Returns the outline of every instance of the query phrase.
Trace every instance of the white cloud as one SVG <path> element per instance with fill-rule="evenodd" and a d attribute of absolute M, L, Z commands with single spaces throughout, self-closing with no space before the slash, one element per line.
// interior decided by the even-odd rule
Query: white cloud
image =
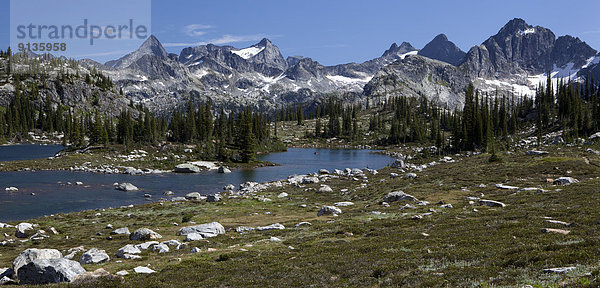
<path fill-rule="evenodd" d="M 183 30 L 185 34 L 191 37 L 196 37 L 201 36 L 207 33 L 207 31 L 206 30 L 214 28 L 214 27 L 210 25 L 196 24 L 191 24 L 186 26 L 185 27 L 184 25 Z"/>
<path fill-rule="evenodd" d="M 233 35 L 227 34 L 218 38 L 210 39 L 206 41 L 190 43 L 163 43 L 163 46 L 168 47 L 184 47 L 197 46 L 211 44 L 219 45 L 236 43 L 240 42 L 244 42 L 257 41 L 263 38 L 267 38 L 267 36 L 263 34 L 245 35 Z"/>

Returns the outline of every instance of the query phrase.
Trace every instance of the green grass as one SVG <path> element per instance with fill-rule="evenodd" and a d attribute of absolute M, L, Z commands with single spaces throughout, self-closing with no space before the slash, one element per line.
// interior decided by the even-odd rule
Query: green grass
<path fill-rule="evenodd" d="M 368 187 L 360 188 L 361 183 L 344 177 L 327 181 L 335 192 L 329 194 L 315 193 L 321 183 L 295 187 L 272 188 L 259 194 L 271 198 L 273 202 L 260 202 L 251 198 L 227 199 L 219 203 L 152 203 L 128 209 L 110 209 L 95 217 L 96 210 L 65 214 L 31 220 L 44 228 L 55 227 L 61 234 L 40 242 L 19 243 L 0 248 L 0 266 L 8 266 L 19 252 L 30 247 L 66 249 L 81 245 L 105 249 L 111 256 L 121 247 L 132 242 L 125 237 L 108 240 L 103 239 L 110 230 L 103 228 L 110 222 L 115 228 L 126 226 L 133 230 L 142 227 L 148 227 L 160 233 L 167 239 L 184 239 L 175 234 L 183 217 L 192 213 L 191 221 L 198 223 L 218 221 L 229 231 L 224 235 L 191 243 L 189 247 L 199 247 L 204 251 L 193 255 L 186 249 L 160 255 L 144 251 L 142 260 L 116 262 L 116 258 L 105 264 L 84 266 L 88 270 L 103 268 L 112 273 L 125 269 L 148 265 L 160 273 L 148 275 L 128 275 L 121 281 L 104 281 L 86 286 L 147 287 L 297 287 L 315 286 L 352 287 L 521 287 L 528 284 L 537 287 L 595 287 L 600 286 L 598 212 L 600 208 L 599 156 L 587 154 L 576 148 L 563 148 L 559 150 L 551 149 L 548 156 L 526 156 L 521 152 L 500 155 L 504 161 L 490 163 L 486 154 L 461 159 L 455 163 L 443 164 L 426 169 L 415 179 L 388 178 L 392 168 L 382 169 L 378 175 L 368 175 Z M 380 205 L 385 193 L 401 190 L 433 204 L 415 209 L 401 209 L 407 203 L 393 202 L 389 208 Z M 343 212 L 339 217 L 317 217 L 318 207 L 339 201 L 352 201 L 357 205 L 341 208 Z M 232 231 L 235 227 L 268 225 L 277 222 L 284 224 L 287 229 L 274 231 L 239 233 Z M 485 198 L 508 204 L 504 209 L 469 204 L 466 196 L 479 196 L 483 193 Z M 494 185 L 501 182 L 520 187 L 543 187 L 547 192 L 520 192 L 496 189 Z M 545 179 L 569 175 L 578 179 L 580 183 L 567 186 L 552 186 Z M 542 273 L 543 268 L 577 266 L 576 270 L 563 275 Z M 541 228 L 557 228 L 571 230 L 569 235 L 546 234 L 541 232 Z M 548 223 L 545 217 L 577 224 L 569 227 Z M 413 215 L 429 212 L 431 208 L 434 212 L 420 220 L 411 219 Z M 295 228 L 295 223 L 308 220 L 313 226 Z M 455 208 L 447 209 L 439 208 L 438 201 L 452 204 Z M 275 196 L 284 191 L 290 195 L 290 199 L 279 199 Z M 272 236 L 281 238 L 283 242 L 265 241 Z M 349 188 L 349 193 L 340 193 L 341 188 Z M 1 229 L 0 232 L 13 233 L 12 229 Z M 589 157 L 590 165 L 584 162 L 583 157 Z M 374 211 L 385 213 L 381 215 L 369 214 Z M 104 232 L 104 236 L 95 236 L 97 232 Z"/>

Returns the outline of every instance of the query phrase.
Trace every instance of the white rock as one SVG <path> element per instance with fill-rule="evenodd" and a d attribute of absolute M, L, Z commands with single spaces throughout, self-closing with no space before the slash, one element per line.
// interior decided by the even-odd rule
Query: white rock
<path fill-rule="evenodd" d="M 341 209 L 338 208 L 333 206 L 323 206 L 318 213 L 318 216 L 329 215 L 340 214 L 342 213 Z"/>
<path fill-rule="evenodd" d="M 520 188 L 515 186 L 511 186 L 502 184 L 496 184 L 495 187 L 500 189 L 511 190 L 519 190 Z"/>
<path fill-rule="evenodd" d="M 140 189 L 134 185 L 130 183 L 120 183 L 114 188 L 117 190 L 129 192 L 130 191 L 137 191 Z"/>
<path fill-rule="evenodd" d="M 205 238 L 214 237 L 220 234 L 225 234 L 225 229 L 220 223 L 216 222 L 210 222 L 212 223 L 207 223 L 188 227 L 184 227 L 179 230 L 178 235 L 186 236 L 191 233 L 196 233 L 200 234 Z"/>
<path fill-rule="evenodd" d="M 153 246 L 152 245 L 151 251 L 161 253 L 168 253 L 170 249 L 169 249 L 168 245 L 164 244 L 157 244 Z"/>
<path fill-rule="evenodd" d="M 352 206 L 355 204 L 352 202 L 338 202 L 334 203 L 334 206 L 343 207 L 348 206 Z"/>
<path fill-rule="evenodd" d="M 277 230 L 281 230 L 285 229 L 285 226 L 279 223 L 275 223 L 267 226 L 259 227 L 256 228 L 257 232 L 258 231 Z"/>
<path fill-rule="evenodd" d="M 147 267 L 141 266 L 139 266 L 134 268 L 134 272 L 140 274 L 149 274 L 157 272 Z"/>
<path fill-rule="evenodd" d="M 143 252 L 137 247 L 133 245 L 129 244 L 121 248 L 117 251 L 116 256 L 119 258 L 125 258 L 126 253 L 127 254 L 130 255 L 135 254 L 139 254 Z"/>

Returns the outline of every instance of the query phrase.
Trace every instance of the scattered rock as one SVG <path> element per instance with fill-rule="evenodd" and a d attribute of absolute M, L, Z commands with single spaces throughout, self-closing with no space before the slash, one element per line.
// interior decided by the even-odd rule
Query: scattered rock
<path fill-rule="evenodd" d="M 309 222 L 301 222 L 295 225 L 296 228 L 304 226 L 311 226 L 313 225 Z"/>
<path fill-rule="evenodd" d="M 411 195 L 407 194 L 402 191 L 394 191 L 396 192 L 391 192 L 387 194 L 384 198 L 384 201 L 387 202 L 404 201 L 402 200 L 409 201 L 413 201 L 418 202 L 418 199 Z"/>
<path fill-rule="evenodd" d="M 554 224 L 557 224 L 567 226 L 571 226 L 572 224 L 573 223 L 569 223 L 562 221 L 554 220 L 548 219 L 550 220 L 546 220 L 546 222 Z"/>
<path fill-rule="evenodd" d="M 334 203 L 334 206 L 343 207 L 349 206 L 353 206 L 355 204 L 352 202 L 338 202 Z"/>
<path fill-rule="evenodd" d="M 73 281 L 77 276 L 86 272 L 78 262 L 62 258 L 55 258 L 51 259 L 37 259 L 19 268 L 18 275 L 19 283 L 22 284 L 36 285 L 52 283 L 69 282 Z"/>
<path fill-rule="evenodd" d="M 544 228 L 540 230 L 542 231 L 540 232 L 545 233 L 554 233 L 559 234 L 566 235 L 570 233 L 570 231 L 561 229 L 548 228 Z"/>
<path fill-rule="evenodd" d="M 319 174 L 330 174 L 330 172 L 326 169 L 320 169 L 319 172 Z"/>
<path fill-rule="evenodd" d="M 125 276 L 129 274 L 129 272 L 125 270 L 121 270 L 121 271 L 116 272 L 116 275 L 123 276 Z"/>
<path fill-rule="evenodd" d="M 182 244 L 182 243 L 176 240 L 166 240 L 168 241 L 164 241 L 159 244 L 164 244 L 170 246 L 174 246 L 176 247 Z"/>
<path fill-rule="evenodd" d="M 329 193 L 333 192 L 333 190 L 330 186 L 326 185 L 321 185 L 321 186 L 318 191 L 320 193 Z"/>
<path fill-rule="evenodd" d="M 134 185 L 130 183 L 121 183 L 117 185 L 116 185 L 115 189 L 118 190 L 127 192 L 132 191 L 137 191 L 140 189 Z"/>
<path fill-rule="evenodd" d="M 269 240 L 269 241 L 274 242 L 282 242 L 282 239 L 281 239 L 277 237 L 272 236 Z"/>
<path fill-rule="evenodd" d="M 1 276 L 0 279 L 0 285 L 6 285 L 15 284 L 15 283 L 10 277 L 6 276 Z"/>
<path fill-rule="evenodd" d="M 401 159 L 396 159 L 394 163 L 392 163 L 391 167 L 394 168 L 406 168 L 404 161 Z"/>
<path fill-rule="evenodd" d="M 201 172 L 201 169 L 197 166 L 187 163 L 183 163 L 185 164 L 180 164 L 175 166 L 174 172 L 179 173 L 197 173 Z"/>
<path fill-rule="evenodd" d="M 158 244 L 153 246 L 152 245 L 151 251 L 161 253 L 168 253 L 170 249 L 169 249 L 168 245 L 164 244 Z"/>
<path fill-rule="evenodd" d="M 83 264 L 94 264 L 106 262 L 110 260 L 110 257 L 106 254 L 105 250 L 100 250 L 96 248 L 92 248 L 83 254 L 80 258 L 80 263 Z"/>
<path fill-rule="evenodd" d="M 140 249 L 134 245 L 130 244 L 127 245 L 121 248 L 117 251 L 116 256 L 119 258 L 126 258 L 125 255 L 139 254 L 143 252 Z"/>
<path fill-rule="evenodd" d="M 278 198 L 285 198 L 289 196 L 288 193 L 284 192 L 280 193 L 277 197 Z"/>
<path fill-rule="evenodd" d="M 185 236 L 192 233 L 197 233 L 201 235 L 205 238 L 214 237 L 220 234 L 225 234 L 225 229 L 220 223 L 216 222 L 210 222 L 212 223 L 207 223 L 188 227 L 184 227 L 179 230 L 178 235 Z"/>
<path fill-rule="evenodd" d="M 13 276 L 13 269 L 11 268 L 0 268 L 0 278 L 9 277 L 7 278 L 12 278 Z M 0 285 L 2 285 L 1 282 Z"/>
<path fill-rule="evenodd" d="M 303 176 L 301 184 L 302 183 L 303 184 L 308 184 L 319 183 L 319 178 L 317 177 L 304 177 Z"/>
<path fill-rule="evenodd" d="M 206 199 L 206 197 L 201 195 L 200 193 L 196 192 L 192 192 L 187 194 L 186 193 L 185 199 L 188 200 L 197 200 L 195 201 Z"/>
<path fill-rule="evenodd" d="M 149 274 L 157 272 L 147 267 L 142 266 L 138 266 L 133 269 L 135 273 L 142 274 Z"/>
<path fill-rule="evenodd" d="M 77 275 L 73 281 L 72 280 L 72 284 L 77 285 L 90 284 L 95 282 L 99 280 L 99 278 L 115 279 L 120 278 L 110 274 L 110 273 L 105 270 L 101 268 L 98 269 L 92 272 L 87 272 Z"/>
<path fill-rule="evenodd" d="M 201 234 L 197 233 L 190 233 L 186 235 L 186 237 L 185 241 L 195 241 L 204 239 L 204 238 Z"/>
<path fill-rule="evenodd" d="M 453 208 L 453 205 L 451 204 L 444 204 L 439 207 L 441 208 Z"/>
<path fill-rule="evenodd" d="M 279 223 L 275 223 L 267 226 L 257 227 L 256 230 L 259 231 L 276 230 L 281 230 L 285 229 L 285 226 Z"/>
<path fill-rule="evenodd" d="M 13 264 L 13 270 L 17 275 L 19 270 L 23 266 L 28 264 L 38 259 L 45 259 L 62 258 L 61 252 L 55 249 L 43 249 L 31 248 L 23 251 L 14 259 Z"/>
<path fill-rule="evenodd" d="M 150 248 L 150 246 L 155 245 L 160 243 L 156 241 L 148 241 L 150 242 L 146 242 L 139 244 L 138 244 L 134 246 L 141 250 L 146 250 Z"/>
<path fill-rule="evenodd" d="M 192 254 L 193 253 L 197 253 L 201 252 L 201 249 L 197 247 L 195 247 L 191 249 Z"/>
<path fill-rule="evenodd" d="M 548 273 L 556 273 L 561 274 L 569 272 L 577 268 L 571 266 L 571 267 L 567 267 L 551 268 L 543 269 L 543 272 Z"/>
<path fill-rule="evenodd" d="M 230 173 L 233 172 L 229 169 L 223 166 L 220 166 L 217 171 L 219 172 L 217 173 Z"/>
<path fill-rule="evenodd" d="M 17 225 L 16 224 L 16 229 L 15 236 L 18 238 L 26 238 L 32 235 L 34 233 L 32 233 L 34 229 L 33 224 L 27 223 L 21 223 Z"/>
<path fill-rule="evenodd" d="M 159 234 L 147 228 L 140 228 L 133 232 L 135 233 L 130 234 L 130 240 L 138 241 L 153 240 L 162 238 L 163 237 Z"/>
<path fill-rule="evenodd" d="M 417 178 L 417 175 L 414 173 L 407 173 L 404 178 L 407 179 L 412 179 Z"/>
<path fill-rule="evenodd" d="M 13 186 L 5 188 L 5 191 L 10 192 L 17 192 L 19 189 L 16 187 Z"/>
<path fill-rule="evenodd" d="M 390 177 L 393 178 L 399 177 L 399 174 L 395 173 L 391 172 L 393 173 L 390 173 Z"/>
<path fill-rule="evenodd" d="M 318 215 L 318 216 L 329 215 L 335 215 L 340 214 L 342 213 L 341 209 L 338 208 L 333 206 L 324 206 L 319 210 Z"/>
<path fill-rule="evenodd" d="M 175 194 L 174 193 L 173 191 L 167 191 L 163 192 L 163 195 L 167 196 L 171 196 Z"/>
<path fill-rule="evenodd" d="M 217 202 L 221 201 L 221 195 L 217 194 L 212 194 L 214 195 L 208 195 L 207 198 L 207 202 Z"/>
<path fill-rule="evenodd" d="M 224 190 L 228 190 L 230 191 L 235 190 L 235 186 L 232 184 L 228 184 L 230 185 L 226 185 L 224 188 Z"/>
<path fill-rule="evenodd" d="M 122 227 L 124 228 L 119 228 L 109 233 L 112 235 L 129 235 L 131 234 L 128 228 L 126 227 Z"/>
<path fill-rule="evenodd" d="M 479 204 L 484 205 L 491 207 L 504 207 L 507 205 L 503 203 L 498 201 L 490 200 L 480 199 L 479 202 Z"/>
<path fill-rule="evenodd" d="M 496 188 L 508 190 L 519 190 L 520 188 L 515 186 L 511 186 L 502 184 L 495 184 Z"/>
<path fill-rule="evenodd" d="M 571 177 L 562 177 L 555 179 L 553 182 L 554 185 L 568 185 L 580 182 L 576 179 Z"/>

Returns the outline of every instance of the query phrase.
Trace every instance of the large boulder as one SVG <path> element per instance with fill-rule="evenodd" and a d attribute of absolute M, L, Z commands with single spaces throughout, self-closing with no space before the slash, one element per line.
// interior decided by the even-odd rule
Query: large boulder
<path fill-rule="evenodd" d="M 134 185 L 130 183 L 121 183 L 117 185 L 116 185 L 115 189 L 118 190 L 127 192 L 132 191 L 137 191 L 140 189 Z"/>
<path fill-rule="evenodd" d="M 225 234 L 225 229 L 220 223 L 216 222 L 210 222 L 212 223 L 207 223 L 188 227 L 184 227 L 179 230 L 178 235 L 185 236 L 192 233 L 197 233 L 201 235 L 205 238 L 214 237 L 220 234 Z"/>
<path fill-rule="evenodd" d="M 130 235 L 130 240 L 140 241 L 153 240 L 162 238 L 163 237 L 159 234 L 147 228 L 140 228 L 135 231 L 131 234 Z"/>
<path fill-rule="evenodd" d="M 104 251 L 106 250 L 100 250 L 96 248 L 92 248 L 83 254 L 80 258 L 80 263 L 83 264 L 94 264 L 106 262 L 110 260 L 110 258 L 106 252 Z"/>
<path fill-rule="evenodd" d="M 317 192 L 322 193 L 329 193 L 333 192 L 333 189 L 328 185 L 321 185 L 321 186 Z"/>
<path fill-rule="evenodd" d="M 73 281 L 77 276 L 86 272 L 78 262 L 62 258 L 56 258 L 52 259 L 37 259 L 21 267 L 18 271 L 19 284 L 25 284 L 36 285 L 52 283 L 69 282 Z"/>
<path fill-rule="evenodd" d="M 14 259 L 13 264 L 13 271 L 18 274 L 18 270 L 23 266 L 28 264 L 38 259 L 45 259 L 62 258 L 62 253 L 55 249 L 43 249 L 31 248 L 23 251 Z"/>
<path fill-rule="evenodd" d="M 21 223 L 16 226 L 15 236 L 18 238 L 26 238 L 32 235 L 35 231 L 35 230 L 32 224 L 28 223 Z"/>
<path fill-rule="evenodd" d="M 387 194 L 384 198 L 384 201 L 389 203 L 390 202 L 401 201 L 405 200 L 406 201 L 413 201 L 418 202 L 417 198 L 411 195 L 407 194 L 402 191 L 394 191 L 396 192 L 391 192 Z"/>
<path fill-rule="evenodd" d="M 201 169 L 197 166 L 187 163 L 183 163 L 185 164 L 180 164 L 176 166 L 175 167 L 174 172 L 179 173 L 197 173 L 201 172 Z"/>

